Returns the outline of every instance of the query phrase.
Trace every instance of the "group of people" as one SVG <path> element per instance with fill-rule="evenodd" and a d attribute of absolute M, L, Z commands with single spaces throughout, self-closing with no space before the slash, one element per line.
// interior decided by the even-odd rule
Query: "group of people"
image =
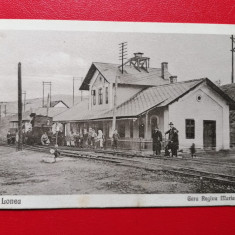
<path fill-rule="evenodd" d="M 67 134 L 65 138 L 66 138 L 66 144 L 67 146 L 85 148 L 104 148 L 105 140 L 102 130 L 98 130 L 97 134 L 94 129 L 91 128 L 90 127 L 88 132 L 85 128 L 83 132 L 83 133 L 72 132 Z"/>
<path fill-rule="evenodd" d="M 88 132 L 87 129 L 84 129 L 83 133 L 71 132 L 72 133 L 66 135 L 66 144 L 67 146 L 85 148 L 101 148 L 101 149 L 105 148 L 106 143 L 106 139 L 102 131 L 102 130 L 99 129 L 97 133 L 96 132 L 93 128 L 89 128 Z M 120 137 L 117 131 L 118 130 L 114 130 L 112 138 L 112 145 L 114 149 L 117 149 L 118 143 L 118 141 Z"/>
<path fill-rule="evenodd" d="M 171 122 L 169 123 L 170 129 L 164 134 L 167 135 L 168 133 L 168 141 L 166 146 L 165 147 L 165 156 L 168 156 L 177 157 L 177 153 L 179 146 L 178 130 L 175 128 L 173 123 Z M 162 142 L 163 141 L 162 134 L 158 127 L 155 127 L 155 128 L 152 134 L 153 144 L 153 153 L 157 155 L 159 155 L 161 154 Z"/>
<path fill-rule="evenodd" d="M 72 147 L 87 148 L 91 148 L 95 149 L 96 148 L 101 148 L 99 149 L 105 148 L 106 142 L 106 140 L 102 130 L 98 130 L 97 134 L 96 132 L 93 128 L 89 128 L 89 130 L 85 129 L 84 128 L 83 133 L 80 133 L 72 131 L 66 135 L 64 140 L 66 146 Z M 113 149 L 117 149 L 118 145 L 118 141 L 120 137 L 117 131 L 118 130 L 114 130 L 112 137 L 112 145 Z M 44 132 L 41 137 L 41 144 L 44 145 L 48 145 L 53 142 L 47 132 Z M 57 139 L 57 143 L 59 146 L 64 144 L 60 143 L 59 139 L 59 135 L 58 133 Z"/>

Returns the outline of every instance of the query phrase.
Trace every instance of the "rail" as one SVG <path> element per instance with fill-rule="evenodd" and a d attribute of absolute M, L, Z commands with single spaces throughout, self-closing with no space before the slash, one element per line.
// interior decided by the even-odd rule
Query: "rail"
<path fill-rule="evenodd" d="M 137 152 L 135 153 L 128 152 L 128 153 L 113 151 L 94 151 L 90 149 L 83 150 L 83 149 L 78 150 L 74 149 L 61 149 L 61 156 L 73 157 L 86 158 L 99 161 L 105 161 L 125 166 L 139 168 L 144 169 L 148 171 L 152 171 L 156 172 L 161 171 L 168 172 L 179 175 L 187 176 L 199 179 L 201 183 L 201 181 L 206 181 L 215 182 L 219 184 L 227 185 L 231 185 L 235 186 L 235 176 L 222 174 L 200 170 L 187 167 L 183 167 L 173 166 L 168 164 L 156 162 L 150 162 L 146 161 L 142 158 L 132 158 L 140 156 Z M 32 146 L 24 145 L 24 149 L 40 152 L 44 152 L 49 153 L 49 149 L 52 147 L 38 146 Z M 132 157 L 126 157 L 130 155 Z M 12 147 L 16 146 L 9 146 Z"/>

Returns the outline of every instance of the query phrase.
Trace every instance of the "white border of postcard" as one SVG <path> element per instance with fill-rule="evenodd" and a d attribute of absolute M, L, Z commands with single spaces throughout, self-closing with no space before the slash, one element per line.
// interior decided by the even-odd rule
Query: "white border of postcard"
<path fill-rule="evenodd" d="M 0 209 L 28 209 L 51 208 L 97 208 L 118 207 L 175 207 L 198 206 L 222 206 L 235 205 L 235 193 L 231 194 L 132 194 L 90 195 L 64 195 L 48 196 L 50 195 L 26 196 L 12 196 L 10 195 L 0 196 Z M 154 33 L 176 33 L 199 34 L 223 34 L 228 35 L 235 34 L 235 25 L 209 24 L 162 23 L 147 23 L 125 22 L 74 21 L 46 20 L 0 20 L 0 30 L 43 30 L 66 31 L 84 31 L 107 32 L 131 32 Z"/>

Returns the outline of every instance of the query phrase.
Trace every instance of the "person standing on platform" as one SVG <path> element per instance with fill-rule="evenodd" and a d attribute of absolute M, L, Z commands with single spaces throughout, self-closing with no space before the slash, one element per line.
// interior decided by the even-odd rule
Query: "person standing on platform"
<path fill-rule="evenodd" d="M 83 147 L 86 148 L 87 148 L 88 144 L 88 134 L 87 129 L 84 129 L 83 136 Z"/>
<path fill-rule="evenodd" d="M 156 154 L 156 155 L 160 155 L 161 153 L 161 149 L 162 135 L 161 131 L 157 128 L 159 127 L 155 127 L 155 128 L 152 135 L 153 143 L 153 155 Z"/>
<path fill-rule="evenodd" d="M 88 135 L 88 146 L 91 147 L 92 145 L 92 139 L 93 129 L 91 128 L 89 128 Z"/>
<path fill-rule="evenodd" d="M 72 130 L 70 137 L 70 141 L 71 147 L 75 147 L 75 135 L 73 131 Z"/>
<path fill-rule="evenodd" d="M 102 131 L 103 130 L 98 130 L 97 141 L 97 143 L 99 148 L 103 148 L 103 143 L 104 137 Z"/>
<path fill-rule="evenodd" d="M 172 139 L 174 132 L 175 129 L 178 134 L 178 130 L 175 128 L 173 123 L 171 121 L 169 124 L 170 128 L 166 133 L 165 131 L 165 136 L 166 134 L 170 135 L 168 137 L 168 143 L 165 148 L 165 156 L 169 156 L 170 155 L 169 150 L 172 152 Z"/>
<path fill-rule="evenodd" d="M 92 129 L 91 136 L 91 144 L 92 148 L 96 148 L 97 135 L 94 129 Z"/>
<path fill-rule="evenodd" d="M 118 143 L 118 139 L 119 141 L 120 137 L 117 131 L 118 130 L 114 130 L 114 132 L 112 137 L 113 145 L 112 143 L 113 149 L 117 149 Z"/>
<path fill-rule="evenodd" d="M 172 137 L 171 142 L 172 157 L 177 157 L 177 153 L 179 146 L 178 132 L 176 128 L 175 130 L 174 128 Z"/>
<path fill-rule="evenodd" d="M 7 143 L 10 144 L 11 144 L 11 135 L 10 131 L 8 131 L 7 136 Z"/>

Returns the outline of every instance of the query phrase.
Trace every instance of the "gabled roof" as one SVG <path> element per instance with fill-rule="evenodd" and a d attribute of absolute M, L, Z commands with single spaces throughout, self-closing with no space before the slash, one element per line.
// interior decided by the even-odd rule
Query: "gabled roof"
<path fill-rule="evenodd" d="M 63 102 L 65 101 L 59 100 L 55 101 L 51 101 L 51 107 L 55 107 L 57 104 L 61 102 L 62 103 L 68 108 L 70 107 L 68 105 Z"/>
<path fill-rule="evenodd" d="M 89 110 L 88 106 L 89 102 L 88 100 L 85 100 L 72 107 L 66 111 L 60 114 L 56 115 L 53 119 L 53 121 L 66 122 L 71 122 L 91 120 L 95 119 L 100 116 L 102 116 L 102 114 L 108 111 L 108 109 L 104 110 Z"/>
<path fill-rule="evenodd" d="M 32 113 L 36 113 L 36 115 L 40 115 L 45 116 L 47 115 L 47 108 L 43 107 L 41 107 L 37 109 L 32 111 L 27 111 L 22 114 L 22 120 L 25 121 L 29 121 L 31 120 L 30 115 Z M 68 108 L 64 107 L 52 107 L 48 109 L 48 115 L 49 117 L 53 117 L 68 110 Z M 18 117 L 16 114 L 15 117 L 11 119 L 11 122 L 16 122 L 18 121 Z"/>
<path fill-rule="evenodd" d="M 167 84 L 154 87 L 145 88 L 132 97 L 128 100 L 118 106 L 116 112 L 116 118 L 124 118 L 137 117 L 145 112 L 154 108 L 159 108 L 164 107 L 173 103 L 200 85 L 200 84 L 205 83 L 209 86 L 220 95 L 227 101 L 231 108 L 235 108 L 235 102 L 218 87 L 212 82 L 206 78 L 191 80 L 187 81 L 179 82 L 171 84 Z M 88 110 L 88 103 L 86 104 L 84 102 L 78 105 L 59 115 L 54 118 L 55 121 L 79 121 L 104 119 L 108 119 L 112 118 L 113 114 L 113 110 L 103 110 L 99 111 L 95 110 Z"/>
<path fill-rule="evenodd" d="M 196 87 L 204 81 L 203 79 L 197 79 L 199 80 L 194 80 L 181 82 L 153 87 L 148 88 L 141 91 L 135 95 L 127 101 L 118 106 L 116 113 L 117 117 L 133 117 L 138 116 L 150 109 L 157 107 L 163 107 L 173 102 L 177 99 L 184 95 Z M 104 119 L 112 116 L 112 110 L 102 115 Z"/>
<path fill-rule="evenodd" d="M 68 108 L 64 107 L 50 107 L 48 110 L 48 115 L 49 117 L 53 117 L 68 110 Z M 46 116 L 47 114 L 47 108 L 43 107 L 41 107 L 35 110 L 36 115 L 41 115 Z"/>
<path fill-rule="evenodd" d="M 146 86 L 155 86 L 164 84 L 169 83 L 169 80 L 168 80 L 171 75 L 169 72 L 166 72 L 166 78 L 168 79 L 163 79 L 161 76 L 161 68 L 148 68 L 148 72 L 141 68 L 139 72 L 136 68 L 132 67 L 134 66 L 126 65 L 124 67 L 124 73 L 122 74 L 120 70 L 121 69 L 118 69 L 119 64 L 103 63 L 94 62 L 91 66 L 81 86 L 80 85 L 80 90 L 89 90 L 89 85 L 92 78 L 96 71 L 97 69 L 101 75 L 110 83 L 115 83 L 115 77 L 117 76 L 119 77 L 118 82 L 120 84 L 128 84 Z"/>
<path fill-rule="evenodd" d="M 154 108 L 159 107 L 163 107 L 171 104 L 179 99 L 200 85 L 200 84 L 205 83 L 209 86 L 225 99 L 229 104 L 231 109 L 235 109 L 235 101 L 233 100 L 226 94 L 217 86 L 207 78 L 200 79 L 186 81 L 170 84 L 154 87 L 152 87 L 142 90 L 127 101 L 118 106 L 116 113 L 117 117 L 131 117 L 138 116 L 147 111 Z M 107 118 L 112 117 L 113 110 L 111 110 L 103 114 L 102 113 L 102 118 Z"/>
<path fill-rule="evenodd" d="M 29 111 L 25 111 L 27 112 L 23 112 L 22 115 L 22 121 L 30 121 L 31 120 L 29 115 L 30 115 L 31 112 Z M 10 121 L 11 122 L 18 122 L 18 114 L 14 115 Z"/>
<path fill-rule="evenodd" d="M 88 100 L 85 100 L 72 107 L 66 111 L 60 114 L 56 115 L 53 119 L 53 121 L 74 121 L 81 120 L 92 119 L 95 114 L 97 114 L 97 111 L 94 111 L 92 112 L 88 110 L 88 104 L 89 104 Z"/>

